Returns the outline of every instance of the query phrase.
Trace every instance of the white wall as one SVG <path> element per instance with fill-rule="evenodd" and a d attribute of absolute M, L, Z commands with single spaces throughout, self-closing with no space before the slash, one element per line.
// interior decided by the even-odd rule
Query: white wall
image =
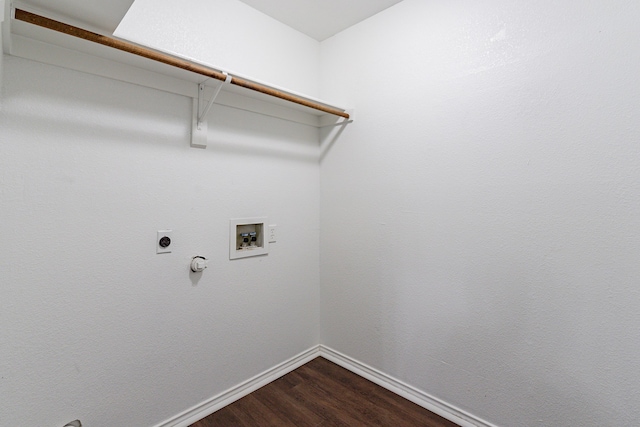
<path fill-rule="evenodd" d="M 319 42 L 285 25 L 237 0 L 136 0 L 115 32 L 116 36 L 184 57 L 239 75 L 310 96 L 319 96 Z"/>
<path fill-rule="evenodd" d="M 2 294 L 0 301 L 0 425 L 57 426 L 79 417 L 86 426 L 149 426 L 157 424 L 318 344 L 319 228 L 319 168 L 317 160 L 317 129 L 219 106 L 212 108 L 208 149 L 190 149 L 191 100 L 184 97 L 6 56 L 0 108 L 0 271 Z M 228 219 L 264 215 L 279 226 L 278 241 L 267 256 L 228 261 Z M 173 228 L 174 251 L 170 254 L 155 255 L 156 230 Z M 199 278 L 187 270 L 192 255 L 209 257 L 209 267 Z"/>
<path fill-rule="evenodd" d="M 640 166 L 640 84 L 640 3 L 633 1 L 567 1 L 513 2 L 500 0 L 436 2 L 407 0 L 322 43 L 322 75 L 333 77 L 322 82 L 322 97 L 355 107 L 358 116 L 329 151 L 321 166 L 321 342 L 498 426 L 631 426 L 640 420 L 640 372 L 637 361 L 640 350 Z"/>
<path fill-rule="evenodd" d="M 634 2 L 538 2 L 526 5 L 503 1 L 439 3 L 407 0 L 322 44 L 322 67 L 317 67 L 317 46 L 298 34 L 297 48 L 281 45 L 283 62 L 263 55 L 263 68 L 250 62 L 251 47 L 204 52 L 204 61 L 315 96 L 320 72 L 333 77 L 322 82 L 320 96 L 356 108 L 357 116 L 323 158 L 320 193 L 315 129 L 217 106 L 212 110 L 208 150 L 189 149 L 190 99 L 5 56 L 0 107 L 0 279 L 0 380 L 0 425 L 57 425 L 79 417 L 85 425 L 154 425 L 309 348 L 319 341 L 498 426 L 634 425 L 639 416 L 638 332 L 640 227 L 639 110 L 639 5 Z M 279 226 L 279 238 L 268 257 L 228 261 L 228 218 L 267 215 Z M 167 256 L 154 254 L 155 231 L 167 227 L 174 228 L 175 251 Z M 197 253 L 211 258 L 210 267 L 199 280 L 187 271 L 189 258 Z M 319 237 L 321 257 L 321 338 L 318 333 Z M 157 47 L 169 50 L 184 46 L 186 39 Z M 292 73 L 282 82 L 273 66 Z M 291 33 L 282 28 L 271 35 L 277 39 Z M 300 251 L 302 234 L 310 242 Z"/>
<path fill-rule="evenodd" d="M 6 5 L 4 0 L 0 0 L 0 49 L 4 49 L 4 29 L 5 23 L 4 25 L 6 15 L 5 12 Z M 3 60 L 3 54 L 0 54 L 0 88 L 2 84 Z"/>

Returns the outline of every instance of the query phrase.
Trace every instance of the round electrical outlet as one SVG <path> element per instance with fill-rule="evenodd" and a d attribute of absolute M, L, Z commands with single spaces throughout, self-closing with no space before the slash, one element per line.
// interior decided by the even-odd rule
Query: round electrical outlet
<path fill-rule="evenodd" d="M 168 247 L 171 243 L 171 239 L 167 236 L 163 236 L 159 241 L 159 246 L 163 248 L 164 248 Z"/>

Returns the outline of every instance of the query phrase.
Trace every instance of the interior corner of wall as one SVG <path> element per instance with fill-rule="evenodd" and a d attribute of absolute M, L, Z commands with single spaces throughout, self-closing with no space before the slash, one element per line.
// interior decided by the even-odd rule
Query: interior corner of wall
<path fill-rule="evenodd" d="M 5 0 L 0 0 L 0 48 L 2 48 L 3 53 L 9 53 L 9 48 L 8 43 L 9 37 L 10 7 L 10 2 Z M 0 61 L 2 60 L 0 57 Z"/>
<path fill-rule="evenodd" d="M 3 57 L 6 50 L 5 48 L 4 35 L 5 27 L 8 25 L 5 21 L 5 16 L 7 16 L 5 13 L 5 0 L 0 0 L 0 97 L 1 99 L 3 76 Z"/>

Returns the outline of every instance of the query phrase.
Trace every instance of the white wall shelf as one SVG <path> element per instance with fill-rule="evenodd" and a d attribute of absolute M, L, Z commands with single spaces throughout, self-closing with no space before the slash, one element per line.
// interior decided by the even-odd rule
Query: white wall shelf
<path fill-rule="evenodd" d="M 10 18 L 4 24 L 4 49 L 7 54 L 157 89 L 194 98 L 193 146 L 203 146 L 201 135 L 198 143 L 197 136 L 207 127 L 203 112 L 209 100 L 215 99 L 215 103 L 320 128 L 333 125 L 350 123 L 352 119 L 346 109 L 317 99 L 234 74 L 232 78 L 248 82 L 250 86 L 265 87 L 266 91 L 283 94 L 284 98 L 300 99 L 300 103 L 319 106 L 315 108 L 236 85 L 224 82 L 193 72 L 81 38 L 26 22 L 15 17 L 17 9 L 62 22 L 98 34 L 102 32 L 86 24 L 39 10 L 19 2 L 15 2 L 5 8 Z M 220 68 L 203 66 L 215 72 L 224 73 Z M 103 36 L 120 43 L 109 35 Z M 172 57 L 180 62 L 186 59 Z M 169 56 L 160 52 L 154 52 L 159 55 Z M 139 46 L 143 50 L 153 51 Z"/>

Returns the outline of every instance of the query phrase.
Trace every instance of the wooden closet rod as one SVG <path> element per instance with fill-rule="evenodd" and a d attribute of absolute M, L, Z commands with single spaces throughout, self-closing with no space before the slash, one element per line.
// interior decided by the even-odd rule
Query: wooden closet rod
<path fill-rule="evenodd" d="M 83 39 L 163 63 L 221 81 L 225 81 L 227 76 L 222 72 L 169 55 L 113 38 L 95 33 L 19 9 L 15 9 L 15 19 L 43 27 L 52 30 Z M 338 109 L 330 107 L 257 83 L 233 76 L 230 83 L 242 87 L 314 109 L 349 119 L 349 114 Z"/>

